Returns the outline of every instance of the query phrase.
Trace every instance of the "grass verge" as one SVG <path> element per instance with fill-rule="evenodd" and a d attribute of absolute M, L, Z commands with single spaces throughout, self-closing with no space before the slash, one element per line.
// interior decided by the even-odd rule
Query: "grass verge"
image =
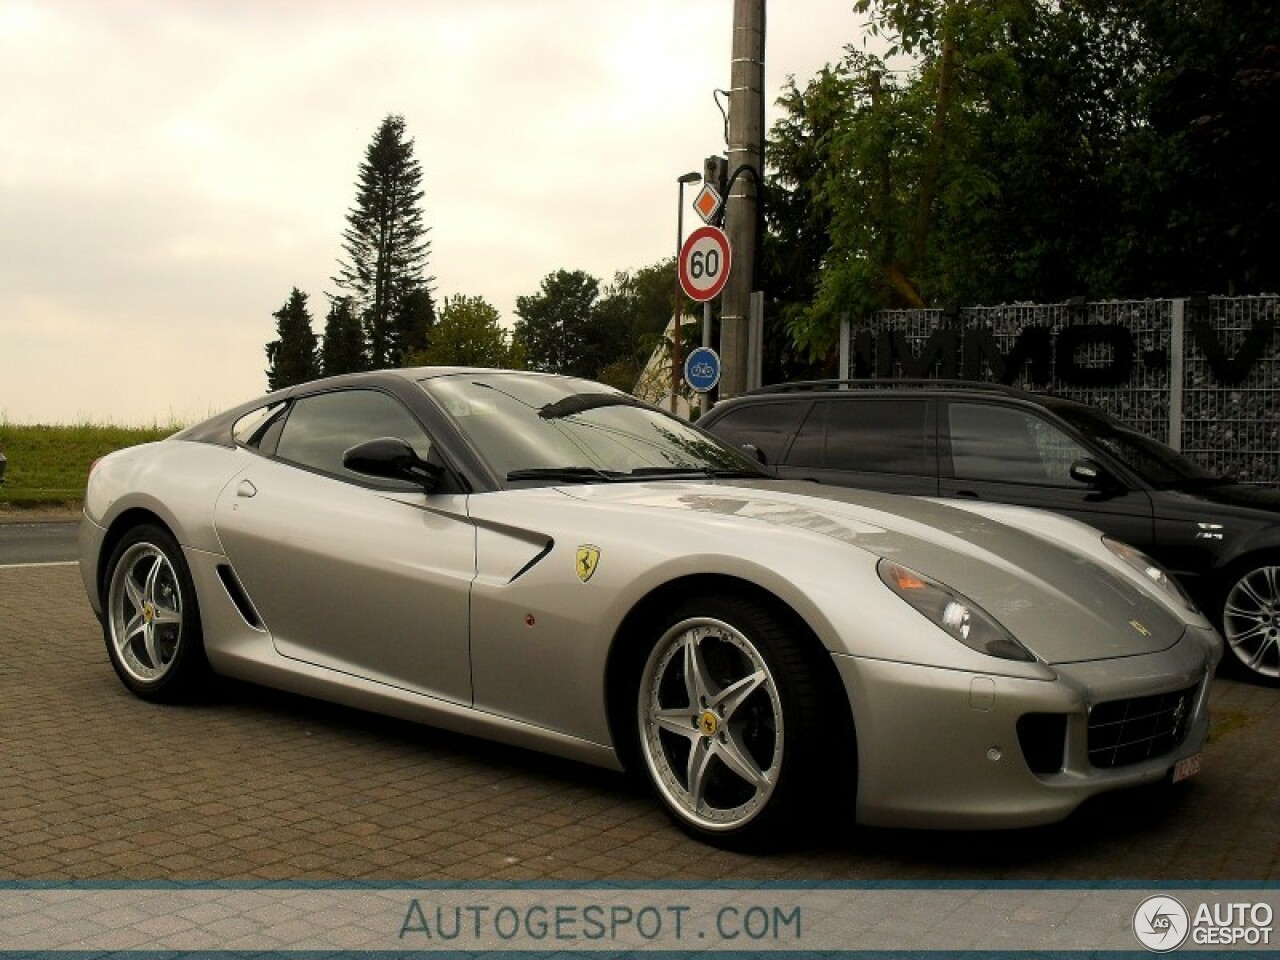
<path fill-rule="evenodd" d="M 16 425 L 0 419 L 0 450 L 8 460 L 4 480 L 0 487 L 0 507 L 23 508 L 78 504 L 83 498 L 87 474 L 94 460 L 117 449 L 164 438 L 181 428 L 176 425 L 142 427 L 138 428 L 88 424 L 72 425 Z"/>

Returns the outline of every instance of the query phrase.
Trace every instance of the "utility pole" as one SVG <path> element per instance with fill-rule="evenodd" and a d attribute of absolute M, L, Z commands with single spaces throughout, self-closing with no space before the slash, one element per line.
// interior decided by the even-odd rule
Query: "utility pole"
<path fill-rule="evenodd" d="M 734 0 L 727 158 L 731 186 L 726 201 L 725 228 L 733 254 L 734 265 L 723 295 L 721 319 L 721 352 L 723 371 L 719 389 L 721 398 L 733 397 L 746 389 L 748 374 L 748 317 L 755 272 L 758 202 L 764 167 L 763 133 L 764 117 L 765 0 Z"/>

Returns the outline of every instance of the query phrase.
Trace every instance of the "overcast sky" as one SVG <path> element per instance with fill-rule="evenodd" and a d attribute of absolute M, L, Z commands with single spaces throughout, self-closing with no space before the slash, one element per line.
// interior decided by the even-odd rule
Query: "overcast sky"
<path fill-rule="evenodd" d="M 386 114 L 403 114 L 424 174 L 424 206 L 437 298 L 457 293 L 484 296 L 511 325 L 516 296 L 535 292 L 549 271 L 580 268 L 607 282 L 615 272 L 646 266 L 675 252 L 676 177 L 723 148 L 722 122 L 711 91 L 728 86 L 733 0 L 0 0 L 0 418 L 15 422 L 188 423 L 265 390 L 263 346 L 275 333 L 273 316 L 295 285 L 307 294 L 320 333 L 363 151 Z M 789 74 L 803 82 L 862 36 L 851 0 L 774 0 L 768 11 L 766 95 L 771 107 Z"/>

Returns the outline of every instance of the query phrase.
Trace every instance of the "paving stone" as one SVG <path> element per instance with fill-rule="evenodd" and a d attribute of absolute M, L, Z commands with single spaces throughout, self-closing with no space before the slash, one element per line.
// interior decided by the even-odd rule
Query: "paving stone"
<path fill-rule="evenodd" d="M 74 567 L 0 568 L 0 753 L 8 770 L 0 780 L 0 879 L 517 880 L 982 880 L 1280 880 L 1280 750 L 1280 691 L 1218 679 L 1212 693 L 1215 724 L 1202 775 L 1169 798 L 1151 793 L 1100 798 L 1063 825 L 1022 831 L 959 834 L 859 829 L 793 850 L 750 856 L 720 851 L 685 837 L 651 799 L 622 776 L 468 738 L 245 685 L 226 684 L 206 702 L 190 707 L 161 707 L 136 700 L 116 680 Z M 1017 916 L 1008 922 L 1011 943 L 1025 932 Z"/>

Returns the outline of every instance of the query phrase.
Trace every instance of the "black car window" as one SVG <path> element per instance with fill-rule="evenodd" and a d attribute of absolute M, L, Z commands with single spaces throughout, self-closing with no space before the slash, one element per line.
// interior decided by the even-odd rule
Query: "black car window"
<path fill-rule="evenodd" d="M 951 457 L 954 475 L 958 479 L 1077 487 L 1069 474 L 1071 463 L 1090 454 L 1061 430 L 1044 419 L 1026 411 L 982 403 L 950 403 L 948 409 Z"/>
<path fill-rule="evenodd" d="M 804 424 L 787 459 L 788 465 L 849 471 L 914 475 L 935 475 L 931 429 L 928 417 L 929 407 L 927 399 L 861 398 L 820 401 Z"/>
<path fill-rule="evenodd" d="M 776 464 L 780 462 L 800 419 L 808 404 L 806 400 L 801 402 L 789 401 L 762 403 L 749 403 L 728 412 L 709 428 L 716 435 L 734 445 L 752 444 L 764 455 L 766 464 Z"/>
<path fill-rule="evenodd" d="M 1138 432 L 1098 410 L 1061 402 L 1051 409 L 1087 438 L 1105 449 L 1154 486 L 1164 488 L 1175 487 L 1182 483 L 1204 483 L 1221 481 L 1215 474 L 1169 447 Z"/>
<path fill-rule="evenodd" d="M 385 437 L 403 439 L 425 460 L 430 450 L 430 440 L 416 420 L 401 403 L 388 395 L 373 390 L 347 390 L 305 397 L 295 401 L 283 428 L 276 451 L 279 458 L 328 474 L 347 479 L 369 482 L 368 478 L 345 469 L 342 464 L 343 456 L 348 449 L 365 441 Z"/>
<path fill-rule="evenodd" d="M 278 427 L 282 420 L 286 405 L 283 400 L 256 409 L 238 419 L 231 430 L 236 444 L 254 449 L 264 449 L 263 441 L 268 434 L 276 432 L 271 428 Z"/>

